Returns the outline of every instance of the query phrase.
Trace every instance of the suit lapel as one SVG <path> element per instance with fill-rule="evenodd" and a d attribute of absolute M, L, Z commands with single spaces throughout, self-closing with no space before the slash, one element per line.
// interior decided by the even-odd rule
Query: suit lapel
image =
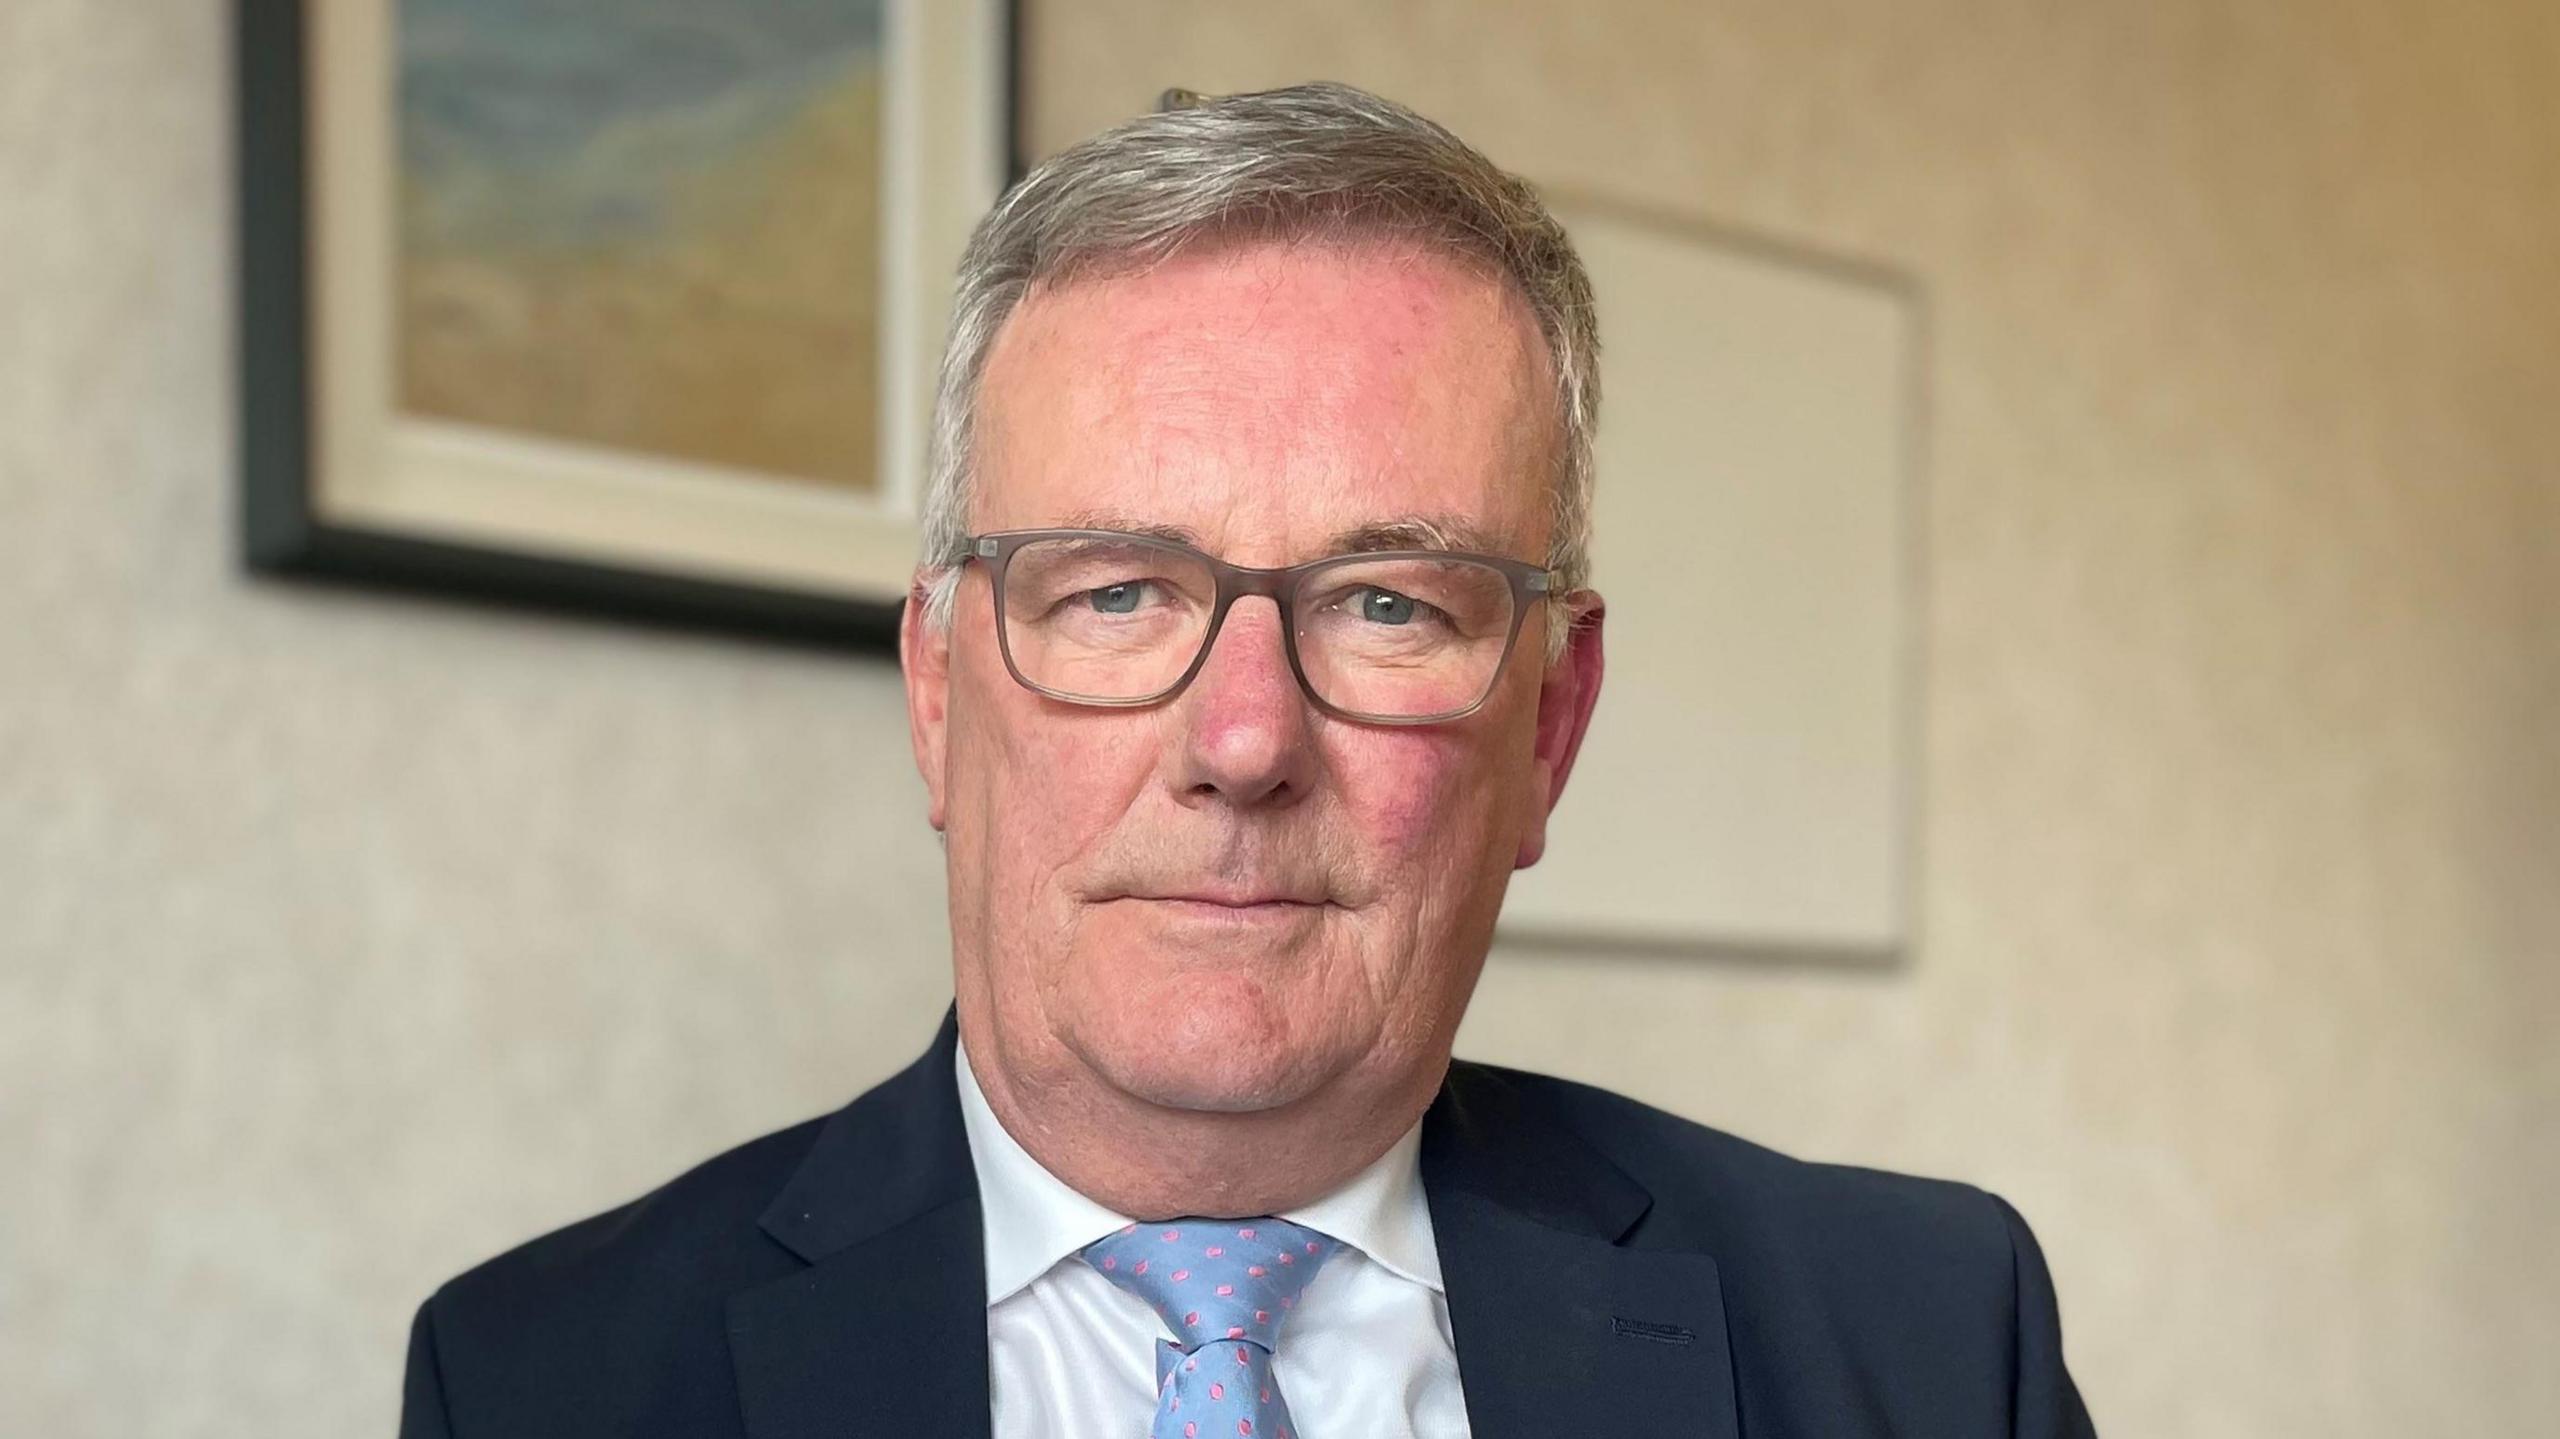
<path fill-rule="evenodd" d="M 1737 1439 L 1739 1428 L 1719 1277 L 1714 1259 L 1700 1252 L 1620 1246 L 1651 1205 L 1649 1192 L 1554 1120 L 1530 1110 L 1500 1074 L 1461 1062 L 1425 1119 L 1422 1165 L 1473 1439 L 1537 1439 L 1561 1433 Z"/>
<path fill-rule="evenodd" d="M 765 1231 L 812 1267 L 731 1297 L 727 1331 L 748 1433 L 755 1439 L 864 1439 L 868 1436 L 929 1434 L 984 1439 L 990 1426 L 982 1213 L 953 1078 L 957 1023 L 949 1016 L 925 1057 L 830 1120 L 793 1178 L 759 1221 Z"/>

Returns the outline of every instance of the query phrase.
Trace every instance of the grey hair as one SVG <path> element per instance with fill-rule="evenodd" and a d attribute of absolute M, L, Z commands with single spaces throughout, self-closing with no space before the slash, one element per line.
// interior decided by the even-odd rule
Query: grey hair
<path fill-rule="evenodd" d="M 939 375 L 920 556 L 926 620 L 947 628 L 966 546 L 973 493 L 972 451 L 984 368 L 1002 325 L 1034 286 L 1144 269 L 1196 241 L 1384 239 L 1414 243 L 1506 276 L 1526 300 L 1547 348 L 1559 421 L 1549 564 L 1565 593 L 1587 585 L 1599 341 L 1589 280 L 1564 230 L 1525 181 L 1500 169 L 1445 128 L 1401 105 L 1344 84 L 1313 83 L 1270 91 L 1204 99 L 1183 95 L 1184 107 L 1136 118 L 1050 157 L 1014 186 L 977 225 L 960 261 L 949 336 Z M 1547 625 L 1549 663 L 1562 653 L 1567 625 Z"/>

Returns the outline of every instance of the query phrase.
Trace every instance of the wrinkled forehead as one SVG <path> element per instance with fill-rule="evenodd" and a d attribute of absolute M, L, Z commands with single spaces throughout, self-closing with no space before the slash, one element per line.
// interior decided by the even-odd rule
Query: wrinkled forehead
<path fill-rule="evenodd" d="M 1543 559 L 1559 443 L 1548 357 L 1528 305 L 1515 286 L 1488 268 L 1431 250 L 1371 242 L 1213 245 L 1136 271 L 1088 274 L 1033 290 L 1010 316 L 990 351 L 981 385 L 971 526 L 978 531 L 1066 525 L 1178 532 L 1238 563 L 1281 564 L 1348 547 L 1375 548 L 1392 532 L 1419 547 L 1472 549 Z"/>

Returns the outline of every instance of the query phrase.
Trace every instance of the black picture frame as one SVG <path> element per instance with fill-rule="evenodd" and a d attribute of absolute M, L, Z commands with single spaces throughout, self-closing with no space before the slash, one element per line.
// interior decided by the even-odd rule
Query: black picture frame
<path fill-rule="evenodd" d="M 500 606 L 750 637 L 833 650 L 894 654 L 903 599 L 867 601 L 791 588 L 725 581 L 445 539 L 328 519 L 315 503 L 313 297 L 310 240 L 312 190 L 306 6 L 330 0 L 234 0 L 239 404 L 237 550 L 250 573 L 275 579 L 383 588 Z M 996 99 L 1006 184 L 1027 168 L 1019 132 L 1022 29 L 1019 0 L 998 0 L 1000 80 Z"/>

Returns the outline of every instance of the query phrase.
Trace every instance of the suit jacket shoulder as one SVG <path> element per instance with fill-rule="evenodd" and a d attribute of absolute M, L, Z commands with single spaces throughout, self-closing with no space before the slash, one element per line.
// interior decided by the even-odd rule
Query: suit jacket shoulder
<path fill-rule="evenodd" d="M 802 1267 L 758 1227 L 758 1217 L 805 1159 L 826 1121 L 812 1120 L 748 1142 L 711 1159 L 631 1202 L 517 1246 L 447 1281 L 420 1309 L 412 1333 L 403 1434 L 725 1432 L 734 1428 L 738 1401 L 725 1361 L 723 1309 L 730 1294 Z"/>
<path fill-rule="evenodd" d="M 1996 1200 L 1973 1185 L 1864 1167 L 1804 1160 L 1596 1086 L 1526 1071 L 1461 1061 L 1452 1067 L 1451 1088 L 1462 1092 L 1501 1088 L 1518 1116 L 1533 1116 L 1568 1130 L 1651 1193 L 1655 1201 L 1631 1242 L 1691 1240 L 1711 1249 L 1727 1249 L 1738 1239 L 1791 1248 L 1813 1241 L 1825 1248 L 1848 1247 L 1856 1258 L 1876 1253 L 1955 1252 L 2007 1262 L 2008 1242 Z"/>
<path fill-rule="evenodd" d="M 1651 1203 L 1619 1242 L 1623 1247 L 1712 1254 L 1718 1266 L 1744 1415 L 1787 1413 L 1809 1433 L 1905 1433 L 1912 1414 L 1999 1414 L 2006 1422 L 1985 1432 L 2078 1436 L 2094 1432 L 2062 1360 L 2058 1311 L 2045 1261 L 2026 1222 L 2006 1201 L 1971 1184 L 1801 1159 L 1590 1085 L 1500 1067 L 1459 1062 L 1446 1091 L 1499 1130 L 1521 1133 L 1542 1123 L 1570 1133 L 1649 1195 Z"/>

